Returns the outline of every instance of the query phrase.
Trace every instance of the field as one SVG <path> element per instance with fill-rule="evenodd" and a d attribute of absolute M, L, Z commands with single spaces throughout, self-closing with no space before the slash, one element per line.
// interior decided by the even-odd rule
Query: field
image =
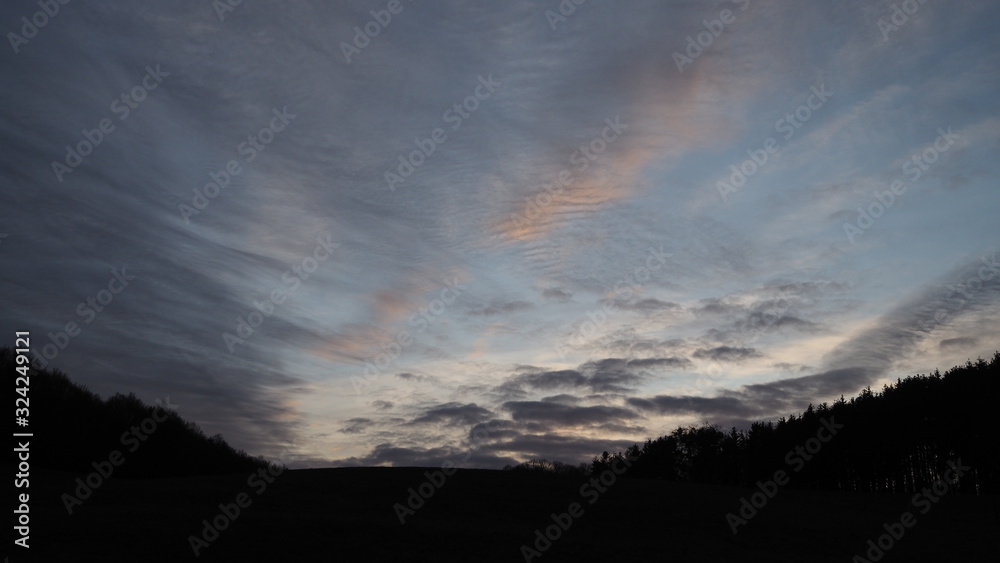
<path fill-rule="evenodd" d="M 885 532 L 882 524 L 898 522 L 905 511 L 914 511 L 916 521 L 879 561 L 992 561 L 990 554 L 1000 553 L 1000 525 L 996 498 L 944 495 L 922 515 L 905 495 L 856 495 L 779 489 L 734 536 L 726 520 L 754 490 L 649 480 L 619 479 L 602 492 L 591 486 L 580 492 L 587 478 L 465 469 L 451 476 L 401 524 L 393 505 L 407 503 L 408 491 L 426 483 L 425 468 L 343 468 L 286 471 L 269 482 L 259 476 L 248 482 L 248 475 L 158 480 L 107 480 L 69 516 L 60 497 L 76 488 L 75 475 L 37 471 L 31 482 L 31 561 L 253 562 L 318 561 L 525 561 L 521 546 L 535 547 L 536 531 L 554 525 L 551 514 L 560 515 L 568 529 L 530 561 L 766 561 L 770 562 L 849 561 Z M 195 555 L 189 537 L 202 537 L 205 520 L 216 519 L 226 527 Z M 222 516 L 219 504 L 234 506 L 242 492 L 245 506 L 234 520 Z M 17 551 L 11 553 L 11 563 L 27 560 Z M 580 503 L 572 517 L 571 503 Z"/>

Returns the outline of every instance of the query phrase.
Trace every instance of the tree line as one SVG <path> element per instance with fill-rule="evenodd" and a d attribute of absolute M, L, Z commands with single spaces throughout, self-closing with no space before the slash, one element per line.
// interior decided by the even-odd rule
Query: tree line
<path fill-rule="evenodd" d="M 115 470 L 115 477 L 143 478 L 248 473 L 272 466 L 263 457 L 254 457 L 229 445 L 220 434 L 209 437 L 194 423 L 183 419 L 167 405 L 146 405 L 132 393 L 126 395 L 119 393 L 103 400 L 85 387 L 75 383 L 64 373 L 57 369 L 31 369 L 29 376 L 28 397 L 30 401 L 29 427 L 16 430 L 20 432 L 31 431 L 36 446 L 31 449 L 32 468 L 44 469 L 82 474 L 93 471 L 92 463 L 107 459 L 110 452 L 117 450 L 124 455 L 124 463 Z M 3 347 L 0 351 L 0 368 L 5 373 L 13 373 L 16 366 L 14 349 Z"/>
<path fill-rule="evenodd" d="M 1000 444 L 993 432 L 992 406 L 1000 392 L 1000 351 L 988 363 L 981 358 L 941 373 L 909 376 L 874 393 L 869 387 L 848 401 L 842 397 L 832 404 L 809 405 L 803 413 L 776 421 L 757 421 L 744 431 L 733 427 L 728 432 L 715 425 L 679 427 L 668 435 L 630 446 L 625 452 L 605 453 L 591 461 L 589 472 L 599 473 L 627 457 L 634 460 L 623 477 L 746 486 L 770 479 L 779 468 L 791 474 L 791 488 L 855 492 L 914 493 L 942 478 L 950 463 L 960 461 L 972 469 L 953 487 L 958 494 L 994 494 L 1000 489 Z M 841 426 L 835 436 L 822 443 L 815 439 L 825 420 Z"/>

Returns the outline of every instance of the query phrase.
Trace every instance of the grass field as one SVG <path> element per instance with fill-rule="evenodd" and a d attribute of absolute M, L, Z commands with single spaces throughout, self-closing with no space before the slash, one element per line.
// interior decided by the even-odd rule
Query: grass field
<path fill-rule="evenodd" d="M 533 546 L 537 530 L 554 524 L 550 515 L 566 513 L 571 503 L 578 502 L 582 511 L 548 548 L 530 561 L 757 561 L 780 562 L 828 561 L 851 562 L 853 555 L 864 555 L 868 541 L 884 533 L 883 523 L 898 522 L 903 511 L 915 511 L 916 522 L 879 561 L 993 561 L 1000 550 L 1000 527 L 995 498 L 945 495 L 924 514 L 913 508 L 909 495 L 849 495 L 780 489 L 735 536 L 725 518 L 754 490 L 659 481 L 620 479 L 603 492 L 591 487 L 581 495 L 586 478 L 478 470 L 458 470 L 401 525 L 393 506 L 407 504 L 408 490 L 426 482 L 423 468 L 344 468 L 286 471 L 269 483 L 258 477 L 249 484 L 247 475 L 179 479 L 106 481 L 69 516 L 59 497 L 74 490 L 76 475 L 36 471 L 31 482 L 31 561 L 122 561 L 167 562 L 192 560 L 230 562 L 350 561 L 525 561 L 521 545 Z M 202 535 L 204 523 L 220 515 L 219 503 L 233 504 L 242 492 L 250 502 L 196 558 L 188 537 Z M 17 550 L 10 553 L 11 563 L 28 560 Z"/>

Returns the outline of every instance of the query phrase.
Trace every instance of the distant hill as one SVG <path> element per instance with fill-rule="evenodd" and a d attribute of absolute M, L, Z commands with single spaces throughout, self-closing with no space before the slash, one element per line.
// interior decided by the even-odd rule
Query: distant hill
<path fill-rule="evenodd" d="M 114 477 L 176 477 L 253 472 L 270 464 L 262 458 L 256 458 L 227 444 L 220 434 L 208 438 L 196 424 L 184 420 L 175 411 L 155 405 L 146 405 L 133 394 L 116 394 L 104 400 L 84 387 L 73 382 L 62 371 L 31 368 L 28 395 L 30 402 L 29 427 L 15 430 L 33 432 L 31 455 L 32 468 L 83 474 L 94 471 L 93 464 L 107 461 L 114 451 L 120 452 L 123 461 L 114 468 Z M 0 351 L 0 366 L 5 374 L 14 374 L 16 363 L 14 350 L 4 346 Z"/>
<path fill-rule="evenodd" d="M 957 460 L 970 468 L 954 486 L 958 494 L 988 494 L 1000 492 L 1000 441 L 995 433 L 997 426 L 994 409 L 1000 395 L 1000 351 L 988 362 L 981 359 L 952 368 L 948 373 L 910 376 L 876 393 L 869 388 L 847 401 L 842 397 L 832 405 L 809 406 L 803 414 L 772 422 L 755 422 L 747 432 L 733 428 L 726 432 L 713 425 L 677 429 L 670 434 L 613 454 L 605 453 L 591 463 L 592 474 L 630 462 L 624 476 L 704 483 L 748 486 L 774 479 L 775 472 L 782 469 L 789 477 L 788 487 L 846 492 L 914 493 L 942 478 Z"/>

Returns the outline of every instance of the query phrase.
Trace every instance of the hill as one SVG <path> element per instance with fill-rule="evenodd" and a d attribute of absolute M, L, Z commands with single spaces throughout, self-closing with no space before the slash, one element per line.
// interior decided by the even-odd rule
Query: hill
<path fill-rule="evenodd" d="M 917 522 L 887 551 L 881 562 L 991 561 L 1000 548 L 995 496 L 944 495 L 926 515 L 912 509 L 910 495 L 781 490 L 736 534 L 732 533 L 725 514 L 740 511 L 742 497 L 751 496 L 751 489 L 644 479 L 618 479 L 591 505 L 579 489 L 590 480 L 571 476 L 479 470 L 458 470 L 401 525 L 394 508 L 425 480 L 424 468 L 346 468 L 285 471 L 262 491 L 247 484 L 247 475 L 148 480 L 115 479 L 73 516 L 67 516 L 57 496 L 73 485 L 73 475 L 45 472 L 39 481 L 34 551 L 38 561 L 252 562 L 347 561 L 524 562 L 523 547 L 535 549 L 537 540 L 572 503 L 581 503 L 583 512 L 532 562 L 643 561 L 849 562 L 885 533 L 884 524 L 898 522 L 903 511 L 914 510 Z M 242 492 L 252 500 L 234 520 L 223 519 L 221 505 L 232 505 Z M 205 537 L 206 524 L 226 526 L 195 555 L 191 540 Z"/>
<path fill-rule="evenodd" d="M 680 481 L 751 486 L 758 481 L 772 479 L 775 471 L 785 469 L 791 476 L 789 487 L 847 492 L 880 492 L 915 493 L 939 480 L 958 459 L 971 468 L 955 488 L 966 494 L 1000 493 L 1000 447 L 994 433 L 993 404 L 1000 395 L 1000 351 L 988 362 L 981 359 L 942 373 L 908 376 L 874 394 L 869 387 L 848 401 L 842 397 L 832 405 L 809 406 L 803 413 L 778 420 L 755 422 L 746 432 L 733 428 L 726 432 L 714 425 L 676 429 L 670 434 L 614 454 L 605 453 L 591 464 L 596 473 L 628 458 L 633 460 L 628 476 Z"/>
<path fill-rule="evenodd" d="M 32 468 L 85 474 L 95 471 L 94 463 L 102 463 L 117 451 L 122 455 L 122 463 L 114 467 L 114 477 L 144 478 L 151 477 L 209 475 L 252 471 L 269 465 L 267 461 L 250 455 L 227 444 L 221 435 L 207 437 L 196 424 L 184 420 L 168 405 L 146 405 L 133 394 L 116 394 L 104 400 L 84 387 L 73 382 L 62 371 L 32 368 L 29 375 L 30 427 L 14 431 L 35 433 L 37 447 L 32 450 Z M 16 375 L 15 351 L 8 347 L 0 348 L 0 368 L 6 374 Z"/>
<path fill-rule="evenodd" d="M 989 363 L 982 360 L 941 373 L 905 378 L 875 394 L 868 388 L 857 397 L 814 408 L 775 423 L 759 421 L 746 431 L 709 426 L 683 428 L 624 452 L 606 453 L 584 466 L 534 461 L 500 471 L 429 468 L 361 468 L 289 470 L 233 449 L 219 437 L 209 437 L 162 405 L 146 406 L 133 395 L 116 395 L 104 401 L 55 370 L 32 374 L 32 432 L 30 506 L 32 560 L 19 548 L 9 551 L 10 561 L 307 561 L 340 558 L 361 561 L 575 561 L 675 559 L 687 561 L 991 561 L 1000 548 L 1000 515 L 996 491 L 997 443 L 991 436 L 990 403 L 997 395 L 1000 352 Z M 0 366 L 13 371 L 12 352 L 0 350 Z M 111 452 L 129 449 L 124 463 L 114 464 Z M 147 436 L 139 441 L 132 427 Z"/>

